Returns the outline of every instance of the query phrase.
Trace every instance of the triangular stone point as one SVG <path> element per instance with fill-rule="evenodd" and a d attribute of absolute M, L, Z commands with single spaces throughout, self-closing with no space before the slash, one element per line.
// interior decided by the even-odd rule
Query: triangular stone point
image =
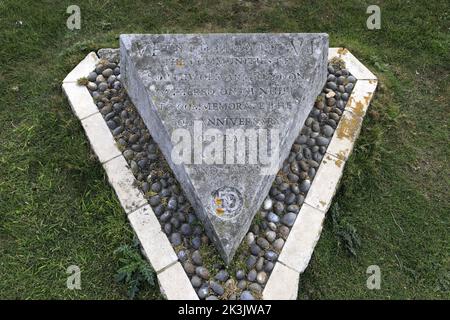
<path fill-rule="evenodd" d="M 135 35 L 120 36 L 121 70 L 122 81 L 130 97 L 161 150 L 210 237 L 226 263 L 230 262 L 267 194 L 278 170 L 289 153 L 290 149 L 326 80 L 328 44 L 328 36 L 324 34 L 152 34 Z"/>

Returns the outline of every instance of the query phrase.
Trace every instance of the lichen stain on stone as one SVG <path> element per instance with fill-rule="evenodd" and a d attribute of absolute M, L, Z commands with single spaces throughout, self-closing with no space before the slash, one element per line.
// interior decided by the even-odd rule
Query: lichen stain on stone
<path fill-rule="evenodd" d="M 222 199 L 221 198 L 217 198 L 217 196 L 214 200 L 216 205 L 218 205 L 218 206 L 222 205 Z"/>
<path fill-rule="evenodd" d="M 185 65 L 183 60 L 181 59 L 176 59 L 176 66 L 179 67 L 184 67 Z"/>
<path fill-rule="evenodd" d="M 350 141 L 354 141 L 356 132 L 360 123 L 359 119 L 361 119 L 356 116 L 351 116 L 353 117 L 342 117 L 342 118 L 336 131 L 338 139 L 349 139 Z"/>
<path fill-rule="evenodd" d="M 324 208 L 326 206 L 326 202 L 322 200 L 319 200 L 319 202 Z"/>
<path fill-rule="evenodd" d="M 337 159 L 335 162 L 336 166 L 340 168 L 344 162 L 342 159 Z"/>
<path fill-rule="evenodd" d="M 345 150 L 340 150 L 337 155 L 336 155 L 338 159 L 345 161 L 346 156 L 345 158 L 345 156 L 346 152 L 350 149 L 346 148 Z"/>
<path fill-rule="evenodd" d="M 337 51 L 338 54 L 343 55 L 347 54 L 348 52 L 349 51 L 345 48 L 339 48 Z"/>
<path fill-rule="evenodd" d="M 364 108 L 365 104 L 364 104 L 360 101 L 356 101 L 354 104 L 355 106 L 352 110 L 354 114 L 356 114 L 358 116 L 363 116 L 364 112 Z"/>

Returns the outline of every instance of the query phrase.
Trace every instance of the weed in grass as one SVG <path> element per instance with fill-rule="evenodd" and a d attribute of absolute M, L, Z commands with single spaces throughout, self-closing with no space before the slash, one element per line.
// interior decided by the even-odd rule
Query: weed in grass
<path fill-rule="evenodd" d="M 139 242 L 135 239 L 133 245 L 125 244 L 127 245 L 122 245 L 114 251 L 114 254 L 118 256 L 120 264 L 121 265 L 116 274 L 115 279 L 118 283 L 123 283 L 128 287 L 127 291 L 129 299 L 136 299 L 143 286 L 148 285 L 154 288 L 156 285 L 155 281 L 156 275 L 153 269 L 141 254 L 139 248 Z"/>
<path fill-rule="evenodd" d="M 86 86 L 89 82 L 89 81 L 86 77 L 82 77 L 82 78 L 77 79 L 77 84 L 80 86 Z"/>

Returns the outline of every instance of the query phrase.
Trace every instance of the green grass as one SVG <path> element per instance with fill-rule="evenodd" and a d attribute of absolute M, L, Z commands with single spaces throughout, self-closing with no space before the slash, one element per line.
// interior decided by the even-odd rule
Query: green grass
<path fill-rule="evenodd" d="M 121 265 L 113 250 L 132 241 L 132 232 L 98 162 L 93 158 L 79 123 L 72 114 L 60 88 L 62 79 L 89 51 L 104 47 L 117 47 L 120 33 L 251 32 L 329 32 L 331 46 L 345 46 L 378 75 L 381 83 L 364 124 L 356 149 L 346 167 L 340 190 L 335 200 L 339 205 L 339 218 L 335 224 L 328 219 L 310 265 L 302 277 L 299 292 L 300 298 L 326 299 L 377 298 L 381 299 L 450 298 L 449 175 L 449 121 L 450 117 L 449 84 L 450 38 L 449 3 L 445 1 L 337 1 L 321 4 L 311 1 L 220 1 L 137 1 L 76 1 L 81 8 L 82 28 L 78 32 L 66 29 L 66 9 L 70 1 L 47 1 L 5 0 L 0 2 L 0 121 L 2 125 L 0 143 L 0 298 L 36 299 L 40 298 L 127 299 L 127 286 L 115 283 L 114 276 Z M 366 6 L 379 3 L 382 14 L 381 30 L 366 30 Z M 66 268 L 73 264 L 81 266 L 82 290 L 66 290 Z M 366 289 L 366 268 L 374 264 L 380 266 L 382 275 L 381 290 Z M 340 230 L 354 230 L 361 242 L 354 256 L 348 255 Z M 158 298 L 157 290 L 142 291 L 141 298 Z"/>

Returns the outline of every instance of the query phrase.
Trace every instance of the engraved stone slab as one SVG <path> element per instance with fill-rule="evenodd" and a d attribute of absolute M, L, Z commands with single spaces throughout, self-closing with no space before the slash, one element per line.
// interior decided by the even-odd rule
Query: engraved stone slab
<path fill-rule="evenodd" d="M 120 35 L 120 47 L 122 80 L 129 95 L 175 174 L 196 212 L 226 263 L 230 261 L 250 225 L 251 221 L 267 194 L 278 170 L 286 157 L 325 82 L 328 50 L 328 36 L 324 34 L 150 34 L 146 35 Z"/>

